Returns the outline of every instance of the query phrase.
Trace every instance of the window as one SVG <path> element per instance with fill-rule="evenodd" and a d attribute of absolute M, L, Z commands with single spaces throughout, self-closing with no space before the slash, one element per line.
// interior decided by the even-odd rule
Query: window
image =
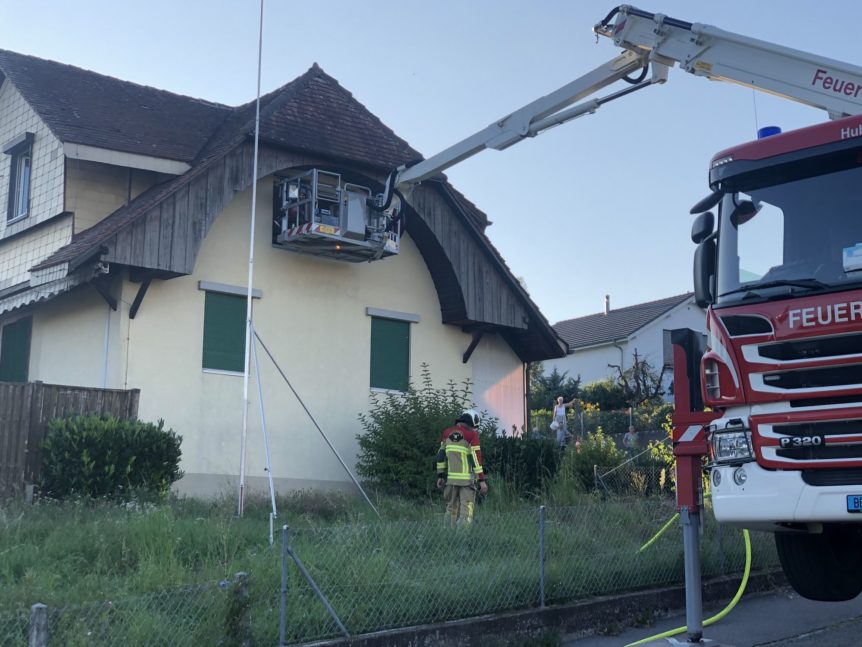
<path fill-rule="evenodd" d="M 410 322 L 371 316 L 371 346 L 370 387 L 375 388 L 400 391 L 406 391 L 409 383 Z"/>
<path fill-rule="evenodd" d="M 0 381 L 13 382 L 24 382 L 28 381 L 32 317 L 26 317 L 4 325 L 0 329 Z"/>
<path fill-rule="evenodd" d="M 26 133 L 7 144 L 4 148 L 4 153 L 10 155 L 9 189 L 8 196 L 7 222 L 11 222 L 28 216 L 30 211 L 30 200 L 32 157 L 32 144 L 34 137 L 33 133 Z"/>
<path fill-rule="evenodd" d="M 205 302 L 202 367 L 206 369 L 240 372 L 244 372 L 245 355 L 246 317 L 247 302 L 245 297 L 229 294 L 205 292 Z"/>

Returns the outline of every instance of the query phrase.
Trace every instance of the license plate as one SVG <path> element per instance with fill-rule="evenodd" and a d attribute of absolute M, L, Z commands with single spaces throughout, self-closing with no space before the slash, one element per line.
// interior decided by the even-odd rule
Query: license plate
<path fill-rule="evenodd" d="M 853 513 L 862 513 L 862 495 L 847 495 L 847 511 Z"/>
<path fill-rule="evenodd" d="M 332 226 L 324 225 L 320 225 L 317 230 L 321 233 L 329 234 L 333 235 L 337 233 L 337 228 Z"/>

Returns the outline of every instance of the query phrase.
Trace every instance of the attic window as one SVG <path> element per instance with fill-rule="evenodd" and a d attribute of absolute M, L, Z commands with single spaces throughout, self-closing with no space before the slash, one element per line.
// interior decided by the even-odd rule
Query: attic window
<path fill-rule="evenodd" d="M 33 133 L 27 132 L 5 144 L 3 149 L 4 153 L 10 156 L 9 189 L 8 193 L 7 222 L 12 222 L 27 217 L 30 211 L 30 197 L 31 181 Z"/>

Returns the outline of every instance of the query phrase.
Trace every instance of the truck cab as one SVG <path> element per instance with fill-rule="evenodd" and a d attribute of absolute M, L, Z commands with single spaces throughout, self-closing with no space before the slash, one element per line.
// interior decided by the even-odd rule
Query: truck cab
<path fill-rule="evenodd" d="M 823 600 L 851 599 L 862 591 L 862 560 L 857 549 L 862 537 L 862 219 L 862 117 L 854 116 L 782 134 L 774 134 L 717 154 L 710 165 L 711 196 L 699 204 L 691 238 L 697 243 L 694 271 L 696 300 L 708 309 L 706 351 L 701 358 L 700 377 L 704 405 L 717 416 L 706 426 L 712 503 L 718 522 L 775 532 L 779 558 L 791 584 L 805 597 Z"/>

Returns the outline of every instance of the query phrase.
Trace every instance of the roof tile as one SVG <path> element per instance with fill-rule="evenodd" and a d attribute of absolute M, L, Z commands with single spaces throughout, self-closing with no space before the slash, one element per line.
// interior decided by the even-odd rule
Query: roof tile
<path fill-rule="evenodd" d="M 693 297 L 693 292 L 617 309 L 611 309 L 607 315 L 600 313 L 562 321 L 553 325 L 554 329 L 561 338 L 566 341 L 570 349 L 575 349 L 625 339 L 665 313 Z"/>

